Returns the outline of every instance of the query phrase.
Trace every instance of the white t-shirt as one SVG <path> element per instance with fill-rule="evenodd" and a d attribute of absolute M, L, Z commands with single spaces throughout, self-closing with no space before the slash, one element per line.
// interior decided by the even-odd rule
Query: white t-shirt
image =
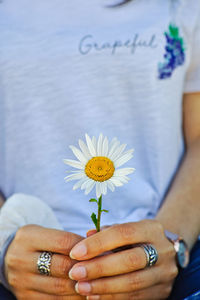
<path fill-rule="evenodd" d="M 102 225 L 107 224 L 135 221 L 145 218 L 153 218 L 162 202 L 184 154 L 184 144 L 182 130 L 182 96 L 184 92 L 200 91 L 200 0 L 135 0 L 116 8 L 109 8 L 104 5 L 106 1 L 86 0 L 65 1 L 61 0 L 3 0 L 0 4 L 0 190 L 8 197 L 16 193 L 21 193 L 39 197 L 51 207 L 62 226 L 67 230 L 82 234 L 93 226 L 89 216 L 97 207 L 87 201 L 96 194 L 85 195 L 81 190 L 77 191 L 72 190 L 73 183 L 64 183 L 66 167 L 63 162 L 63 158 L 74 158 L 68 145 L 77 145 L 78 139 L 83 138 L 85 133 L 97 136 L 101 132 L 110 139 L 116 136 L 122 143 L 127 143 L 129 148 L 135 148 L 134 158 L 127 165 L 136 168 L 136 172 L 130 176 L 130 182 L 104 197 L 102 206 L 110 212 L 103 215 Z M 169 29 L 170 22 L 175 25 Z"/>

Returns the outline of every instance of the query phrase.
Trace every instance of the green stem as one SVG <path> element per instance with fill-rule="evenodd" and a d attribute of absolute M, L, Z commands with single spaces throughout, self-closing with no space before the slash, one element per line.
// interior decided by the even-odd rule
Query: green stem
<path fill-rule="evenodd" d="M 97 227 L 96 228 L 98 233 L 100 230 L 100 224 L 102 209 L 102 195 L 101 195 L 98 200 L 98 214 L 97 223 Z"/>

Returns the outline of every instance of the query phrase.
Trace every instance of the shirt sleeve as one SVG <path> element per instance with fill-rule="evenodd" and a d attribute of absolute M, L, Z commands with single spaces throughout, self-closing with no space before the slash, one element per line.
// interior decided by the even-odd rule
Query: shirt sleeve
<path fill-rule="evenodd" d="M 9 286 L 6 280 L 4 272 L 4 260 L 9 246 L 12 241 L 13 240 L 18 229 L 19 228 L 25 225 L 32 224 L 36 224 L 45 227 L 49 228 L 62 230 L 63 229 L 61 225 L 58 221 L 52 209 L 44 202 L 38 198 L 30 195 L 22 194 L 14 194 L 5 201 L 5 203 L 0 210 L 0 280 L 3 285 L 9 290 Z"/>
<path fill-rule="evenodd" d="M 197 19 L 196 27 L 195 25 L 194 33 L 192 38 L 191 53 L 190 63 L 186 76 L 184 92 L 186 93 L 195 92 L 200 92 L 200 12 Z"/>
<path fill-rule="evenodd" d="M 15 236 L 16 232 L 13 232 L 7 239 L 4 244 L 2 248 L 1 247 L 0 258 L 0 281 L 8 290 L 9 288 L 9 286 L 6 279 L 5 274 L 4 263 L 6 254 L 9 246 L 13 240 Z"/>

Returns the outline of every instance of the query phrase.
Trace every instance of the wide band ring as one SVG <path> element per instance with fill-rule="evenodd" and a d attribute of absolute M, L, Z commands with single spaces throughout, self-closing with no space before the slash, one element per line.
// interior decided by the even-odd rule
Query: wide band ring
<path fill-rule="evenodd" d="M 52 253 L 50 252 L 44 252 L 42 253 L 41 253 L 38 259 L 37 264 L 37 268 L 40 274 L 49 276 L 51 275 L 51 271 L 50 269 L 51 265 Z"/>
<path fill-rule="evenodd" d="M 141 246 L 143 249 L 146 255 L 146 261 L 147 259 L 146 267 L 150 267 L 156 264 L 156 263 L 158 259 L 158 253 L 155 247 L 150 244 L 141 244 Z"/>

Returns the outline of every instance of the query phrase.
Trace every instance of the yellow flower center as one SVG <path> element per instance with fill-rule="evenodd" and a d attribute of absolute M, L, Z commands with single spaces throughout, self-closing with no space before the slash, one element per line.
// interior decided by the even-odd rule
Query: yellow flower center
<path fill-rule="evenodd" d="M 85 167 L 85 172 L 87 176 L 95 181 L 101 182 L 105 181 L 109 179 L 113 176 L 115 170 L 113 162 L 108 158 L 106 157 L 96 156 L 98 157 L 93 157 L 93 158 L 89 160 Z"/>

